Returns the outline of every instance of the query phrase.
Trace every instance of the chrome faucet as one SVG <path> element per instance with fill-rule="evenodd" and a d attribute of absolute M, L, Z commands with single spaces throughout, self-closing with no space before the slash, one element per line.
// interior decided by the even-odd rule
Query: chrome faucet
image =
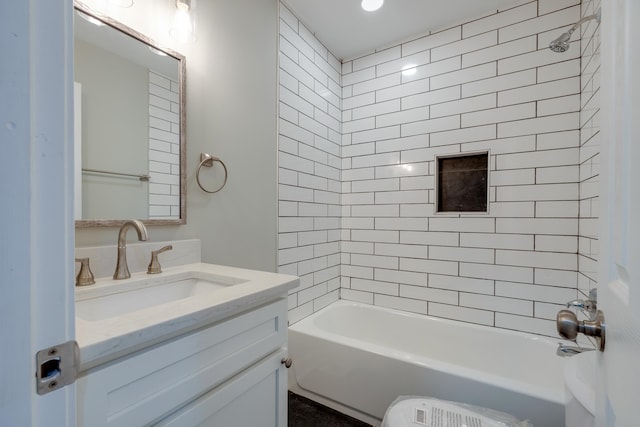
<path fill-rule="evenodd" d="M 566 303 L 567 308 L 574 308 L 583 310 L 589 316 L 590 320 L 595 320 L 597 309 L 597 288 L 592 288 L 589 293 L 589 299 L 586 300 L 580 299 L 573 300 Z"/>
<path fill-rule="evenodd" d="M 117 260 L 116 267 L 113 277 L 114 280 L 126 279 L 131 277 L 128 267 L 126 255 L 126 234 L 129 228 L 132 227 L 137 231 L 139 241 L 144 241 L 148 240 L 148 236 L 146 228 L 142 222 L 138 220 L 127 220 L 121 227 L 119 231 L 118 238 Z"/>
<path fill-rule="evenodd" d="M 556 351 L 556 355 L 563 357 L 567 357 L 582 353 L 583 352 L 596 350 L 593 348 L 585 348 L 577 346 L 568 346 L 563 343 L 558 343 L 558 347 Z"/>

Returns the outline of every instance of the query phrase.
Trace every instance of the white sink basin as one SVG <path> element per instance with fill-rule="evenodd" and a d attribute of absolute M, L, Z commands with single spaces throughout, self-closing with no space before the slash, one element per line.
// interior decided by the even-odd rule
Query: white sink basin
<path fill-rule="evenodd" d="M 175 302 L 197 296 L 203 296 L 235 284 L 242 283 L 244 280 L 221 276 L 204 278 L 200 277 L 187 277 L 183 274 L 176 277 L 162 278 L 159 283 L 155 279 L 150 279 L 148 284 L 145 280 L 135 280 L 130 283 L 120 283 L 115 281 L 108 293 L 76 301 L 76 317 L 88 321 L 99 321 L 124 315 L 164 304 Z"/>
<path fill-rule="evenodd" d="M 166 268 L 162 273 L 150 275 L 143 271 L 133 274 L 131 278 L 123 280 L 115 280 L 106 277 L 97 279 L 94 285 L 75 288 L 76 322 L 76 340 L 80 348 L 80 370 L 85 371 L 164 340 L 189 333 L 197 329 L 231 317 L 246 310 L 280 298 L 286 298 L 287 292 L 299 284 L 299 279 L 293 276 L 197 262 Z"/>

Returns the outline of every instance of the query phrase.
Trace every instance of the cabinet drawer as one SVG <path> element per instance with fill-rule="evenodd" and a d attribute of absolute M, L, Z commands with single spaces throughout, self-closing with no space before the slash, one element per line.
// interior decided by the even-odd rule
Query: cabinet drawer
<path fill-rule="evenodd" d="M 247 367 L 286 344 L 286 299 L 280 299 L 273 303 L 234 317 L 181 337 L 176 338 L 92 371 L 77 380 L 78 425 L 87 427 L 110 426 L 123 427 L 127 426 L 138 427 L 152 423 L 220 384 Z"/>

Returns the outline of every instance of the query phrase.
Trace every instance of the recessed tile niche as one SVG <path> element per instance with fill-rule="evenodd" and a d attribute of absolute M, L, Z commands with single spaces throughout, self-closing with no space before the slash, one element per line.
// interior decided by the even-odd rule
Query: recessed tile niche
<path fill-rule="evenodd" d="M 437 193 L 437 200 L 436 209 L 437 213 L 482 212 L 488 212 L 488 152 L 465 155 L 436 157 Z"/>

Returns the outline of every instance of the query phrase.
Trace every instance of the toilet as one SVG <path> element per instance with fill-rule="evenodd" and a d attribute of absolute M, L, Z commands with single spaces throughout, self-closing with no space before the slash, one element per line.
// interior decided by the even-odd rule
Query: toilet
<path fill-rule="evenodd" d="M 426 397 L 414 396 L 400 396 L 390 405 L 385 414 L 381 427 L 414 427 L 434 425 L 432 417 L 443 419 L 441 423 L 434 424 L 443 427 L 463 425 L 457 423 L 456 419 L 473 421 L 472 425 L 481 425 L 485 427 L 527 427 L 532 425 L 527 421 L 521 421 L 511 415 L 489 409 Z M 587 351 L 567 358 L 564 373 L 564 379 L 567 399 L 565 410 L 565 427 L 595 427 L 595 385 L 596 351 Z M 448 416 L 451 421 L 447 421 Z"/>
<path fill-rule="evenodd" d="M 565 421 L 566 427 L 594 427 L 595 423 L 595 383 L 596 351 L 588 351 L 568 358 L 565 366 L 564 375 L 567 400 L 565 412 Z"/>
<path fill-rule="evenodd" d="M 509 414 L 486 408 L 432 398 L 413 396 L 401 396 L 390 405 L 385 414 L 381 427 L 417 427 L 421 426 L 456 427 L 467 425 L 490 427 L 528 427 L 532 425 L 527 421 L 521 421 Z"/>

